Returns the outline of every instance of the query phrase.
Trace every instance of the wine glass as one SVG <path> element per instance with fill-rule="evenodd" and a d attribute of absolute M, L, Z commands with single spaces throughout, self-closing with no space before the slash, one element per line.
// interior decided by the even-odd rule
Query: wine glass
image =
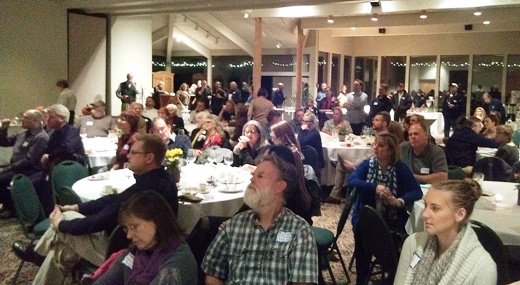
<path fill-rule="evenodd" d="M 224 164 L 229 166 L 230 165 L 233 163 L 233 157 L 232 155 L 228 155 L 224 157 Z"/>
<path fill-rule="evenodd" d="M 87 137 L 87 129 L 85 128 L 81 128 L 80 131 L 80 137 L 83 139 Z"/>
<path fill-rule="evenodd" d="M 194 154 L 194 153 L 193 149 L 189 149 L 186 156 L 186 160 L 191 164 L 193 164 L 195 162 L 196 158 Z"/>
<path fill-rule="evenodd" d="M 129 168 L 129 164 L 127 161 L 125 164 L 124 162 L 123 168 L 123 172 L 125 176 L 129 179 L 132 177 L 133 173 Z"/>

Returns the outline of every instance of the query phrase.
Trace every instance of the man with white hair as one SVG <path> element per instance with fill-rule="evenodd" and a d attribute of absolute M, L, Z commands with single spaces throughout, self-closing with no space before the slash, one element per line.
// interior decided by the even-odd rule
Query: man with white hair
<path fill-rule="evenodd" d="M 124 111 L 128 109 L 129 105 L 130 104 L 136 101 L 136 97 L 139 92 L 136 87 L 136 83 L 133 80 L 133 74 L 128 72 L 127 77 L 127 81 L 121 83 L 116 91 L 116 95 L 121 101 L 122 102 L 121 111 Z"/>
<path fill-rule="evenodd" d="M 237 82 L 231 81 L 230 84 L 230 88 L 231 100 L 236 104 L 241 103 L 242 101 L 242 93 L 240 89 L 238 87 L 236 83 Z"/>
<path fill-rule="evenodd" d="M 168 104 L 166 107 L 170 115 L 171 121 L 171 126 L 172 132 L 176 133 L 177 135 L 179 132 L 179 130 L 183 130 L 185 132 L 184 124 L 184 120 L 180 117 L 177 115 L 178 109 L 176 105 L 172 104 Z"/>
<path fill-rule="evenodd" d="M 285 196 L 294 191 L 296 186 L 297 172 L 294 166 L 275 155 L 265 155 L 263 161 L 259 163 L 247 188 L 244 197 L 244 202 L 252 209 L 245 212 L 235 215 L 219 232 L 207 251 L 201 267 L 206 274 L 205 284 L 209 285 L 229 283 L 236 284 L 318 284 L 318 276 L 317 247 L 309 224 L 303 219 L 284 206 Z"/>

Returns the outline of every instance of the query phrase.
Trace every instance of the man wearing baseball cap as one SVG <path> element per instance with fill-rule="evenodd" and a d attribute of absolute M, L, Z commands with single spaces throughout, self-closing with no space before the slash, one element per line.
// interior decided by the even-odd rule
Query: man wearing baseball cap
<path fill-rule="evenodd" d="M 457 119 L 465 113 L 463 112 L 465 105 L 465 99 L 462 95 L 458 93 L 458 84 L 454 83 L 450 83 L 450 89 L 449 93 L 444 95 L 442 112 L 444 117 L 444 137 L 449 138 L 450 128 L 452 128 L 455 130 L 457 124 L 456 123 Z"/>
<path fill-rule="evenodd" d="M 115 127 L 115 122 L 111 116 L 105 114 L 105 109 L 106 105 L 104 101 L 98 100 L 90 104 L 92 108 L 91 115 L 86 115 L 81 117 L 75 126 L 78 130 L 85 129 L 88 137 L 104 137 L 108 136 L 109 130 L 113 130 Z"/>

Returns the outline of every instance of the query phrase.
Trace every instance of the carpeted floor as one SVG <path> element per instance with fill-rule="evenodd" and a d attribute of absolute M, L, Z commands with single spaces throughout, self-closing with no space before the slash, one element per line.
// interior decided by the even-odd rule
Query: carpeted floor
<path fill-rule="evenodd" d="M 17 223 L 16 219 L 0 220 L 0 284 L 11 284 L 13 278 L 20 261 L 12 251 L 11 246 L 15 240 L 26 240 L 21 229 Z M 318 217 L 314 217 L 314 225 L 320 227 L 327 228 L 335 233 L 337 224 L 343 205 L 322 204 L 322 216 Z M 350 220 L 348 220 L 339 242 L 339 247 L 347 265 L 352 255 L 353 245 L 353 237 Z M 25 263 L 17 284 L 30 284 L 37 271 L 37 267 L 29 263 Z M 340 263 L 336 257 L 331 257 L 331 264 L 336 280 L 338 284 L 347 284 L 347 280 Z M 328 272 L 324 269 L 323 274 L 328 284 L 332 284 Z M 64 284 L 73 284 L 69 278 Z M 350 273 L 352 281 L 355 275 Z"/>

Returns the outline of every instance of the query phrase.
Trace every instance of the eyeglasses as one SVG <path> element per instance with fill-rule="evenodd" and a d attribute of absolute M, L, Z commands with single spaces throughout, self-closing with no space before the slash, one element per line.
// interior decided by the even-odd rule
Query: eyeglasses
<path fill-rule="evenodd" d="M 251 134 L 258 133 L 254 130 L 248 130 L 243 133 L 245 134 Z"/>
<path fill-rule="evenodd" d="M 309 123 L 313 123 L 313 121 L 308 120 L 304 120 L 303 122 L 308 124 Z"/>
<path fill-rule="evenodd" d="M 124 226 L 122 227 L 124 232 L 127 233 L 130 231 L 135 231 L 140 225 L 141 224 L 136 224 L 138 225 Z"/>
<path fill-rule="evenodd" d="M 130 150 L 130 154 L 134 155 L 137 154 L 147 154 L 152 152 L 146 152 L 140 151 Z"/>

